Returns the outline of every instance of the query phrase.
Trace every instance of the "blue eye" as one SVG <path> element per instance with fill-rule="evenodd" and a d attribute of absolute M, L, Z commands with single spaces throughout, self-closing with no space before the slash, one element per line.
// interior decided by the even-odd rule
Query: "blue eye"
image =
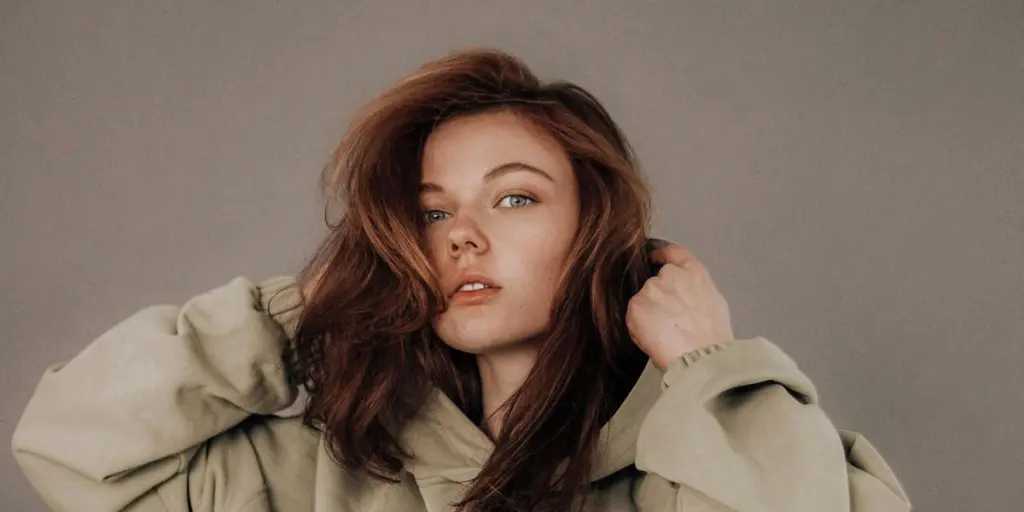
<path fill-rule="evenodd" d="M 532 198 L 522 194 L 511 194 L 503 197 L 499 204 L 509 207 L 516 208 L 524 207 L 536 201 Z"/>
<path fill-rule="evenodd" d="M 437 221 L 444 220 L 447 214 L 443 211 L 434 209 L 435 210 L 426 210 L 424 213 L 424 220 L 428 225 L 433 223 Z"/>
<path fill-rule="evenodd" d="M 498 204 L 499 206 L 511 208 L 521 208 L 536 202 L 536 199 L 524 194 L 509 194 L 502 197 Z M 448 213 L 437 209 L 428 209 L 423 211 L 423 216 L 424 222 L 428 225 L 447 219 L 449 215 Z"/>

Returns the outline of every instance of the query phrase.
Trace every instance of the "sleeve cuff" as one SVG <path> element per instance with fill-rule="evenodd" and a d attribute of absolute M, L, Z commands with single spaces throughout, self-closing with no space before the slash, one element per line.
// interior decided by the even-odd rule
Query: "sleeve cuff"
<path fill-rule="evenodd" d="M 281 326 L 289 342 L 293 341 L 302 305 L 302 299 L 295 277 L 285 275 L 281 275 L 262 280 L 257 285 L 259 300 L 259 307 Z"/>
<path fill-rule="evenodd" d="M 778 382 L 800 397 L 803 403 L 818 403 L 818 394 L 812 382 L 801 372 L 794 361 L 777 346 L 766 339 L 759 336 L 747 339 L 736 339 L 690 351 L 669 364 L 662 378 L 662 390 L 682 386 L 697 386 L 706 396 L 700 398 L 705 399 L 730 389 L 770 381 Z"/>

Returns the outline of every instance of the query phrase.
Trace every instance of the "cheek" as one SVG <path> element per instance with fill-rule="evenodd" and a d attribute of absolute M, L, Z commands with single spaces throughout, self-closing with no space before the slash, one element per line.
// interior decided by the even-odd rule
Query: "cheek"
<path fill-rule="evenodd" d="M 551 230 L 537 230 L 532 233 L 519 232 L 502 252 L 503 267 L 509 270 L 507 275 L 522 283 L 522 287 L 516 286 L 531 296 L 533 300 L 548 304 L 555 291 L 568 251 L 571 235 Z"/>
<path fill-rule="evenodd" d="M 544 222 L 533 223 L 529 229 L 522 229 L 512 235 L 513 240 L 518 242 L 518 246 L 528 253 L 522 256 L 538 265 L 543 265 L 547 268 L 560 268 L 569 250 L 576 227 L 576 223 L 560 217 Z"/>
<path fill-rule="evenodd" d="M 521 276 L 521 281 L 524 285 L 524 291 L 537 299 L 547 299 L 552 293 L 556 286 L 561 266 L 561 259 L 552 254 L 538 252 L 525 255 L 517 262 L 519 266 L 516 275 Z"/>
<path fill-rule="evenodd" d="M 428 228 L 422 235 L 422 239 L 421 246 L 431 265 L 436 269 L 439 262 L 443 261 L 443 256 L 445 256 L 447 247 L 446 243 L 447 239 L 440 230 L 432 230 Z"/>

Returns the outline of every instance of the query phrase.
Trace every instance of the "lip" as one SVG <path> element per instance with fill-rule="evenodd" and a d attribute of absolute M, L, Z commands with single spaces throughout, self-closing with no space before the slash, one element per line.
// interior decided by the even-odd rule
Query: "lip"
<path fill-rule="evenodd" d="M 449 298 L 454 298 L 458 296 L 470 297 L 473 293 L 481 296 L 488 295 L 479 292 L 496 292 L 502 288 L 482 274 L 468 271 L 459 271 L 453 280 L 453 284 L 450 288 Z M 482 290 L 472 291 L 458 291 L 463 285 L 472 282 L 478 282 L 489 287 Z"/>
<path fill-rule="evenodd" d="M 452 295 L 450 302 L 451 305 L 459 305 L 461 306 L 479 304 L 489 300 L 499 293 L 500 288 L 485 288 L 485 289 L 469 291 L 459 291 Z"/>

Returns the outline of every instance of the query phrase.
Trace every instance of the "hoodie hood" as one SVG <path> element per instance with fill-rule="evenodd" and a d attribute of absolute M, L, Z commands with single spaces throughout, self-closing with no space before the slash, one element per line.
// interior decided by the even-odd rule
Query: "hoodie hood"
<path fill-rule="evenodd" d="M 402 433 L 401 440 L 414 456 L 406 462 L 406 468 L 415 478 L 425 498 L 437 491 L 449 496 L 461 489 L 465 482 L 475 478 L 495 448 L 493 441 L 459 409 L 447 395 L 435 388 L 417 415 Z M 632 389 L 613 416 L 601 429 L 593 463 L 591 482 L 601 479 L 633 464 L 636 456 L 636 442 L 642 422 L 660 394 L 663 373 L 649 361 Z M 458 489 L 448 489 L 454 485 Z"/>

